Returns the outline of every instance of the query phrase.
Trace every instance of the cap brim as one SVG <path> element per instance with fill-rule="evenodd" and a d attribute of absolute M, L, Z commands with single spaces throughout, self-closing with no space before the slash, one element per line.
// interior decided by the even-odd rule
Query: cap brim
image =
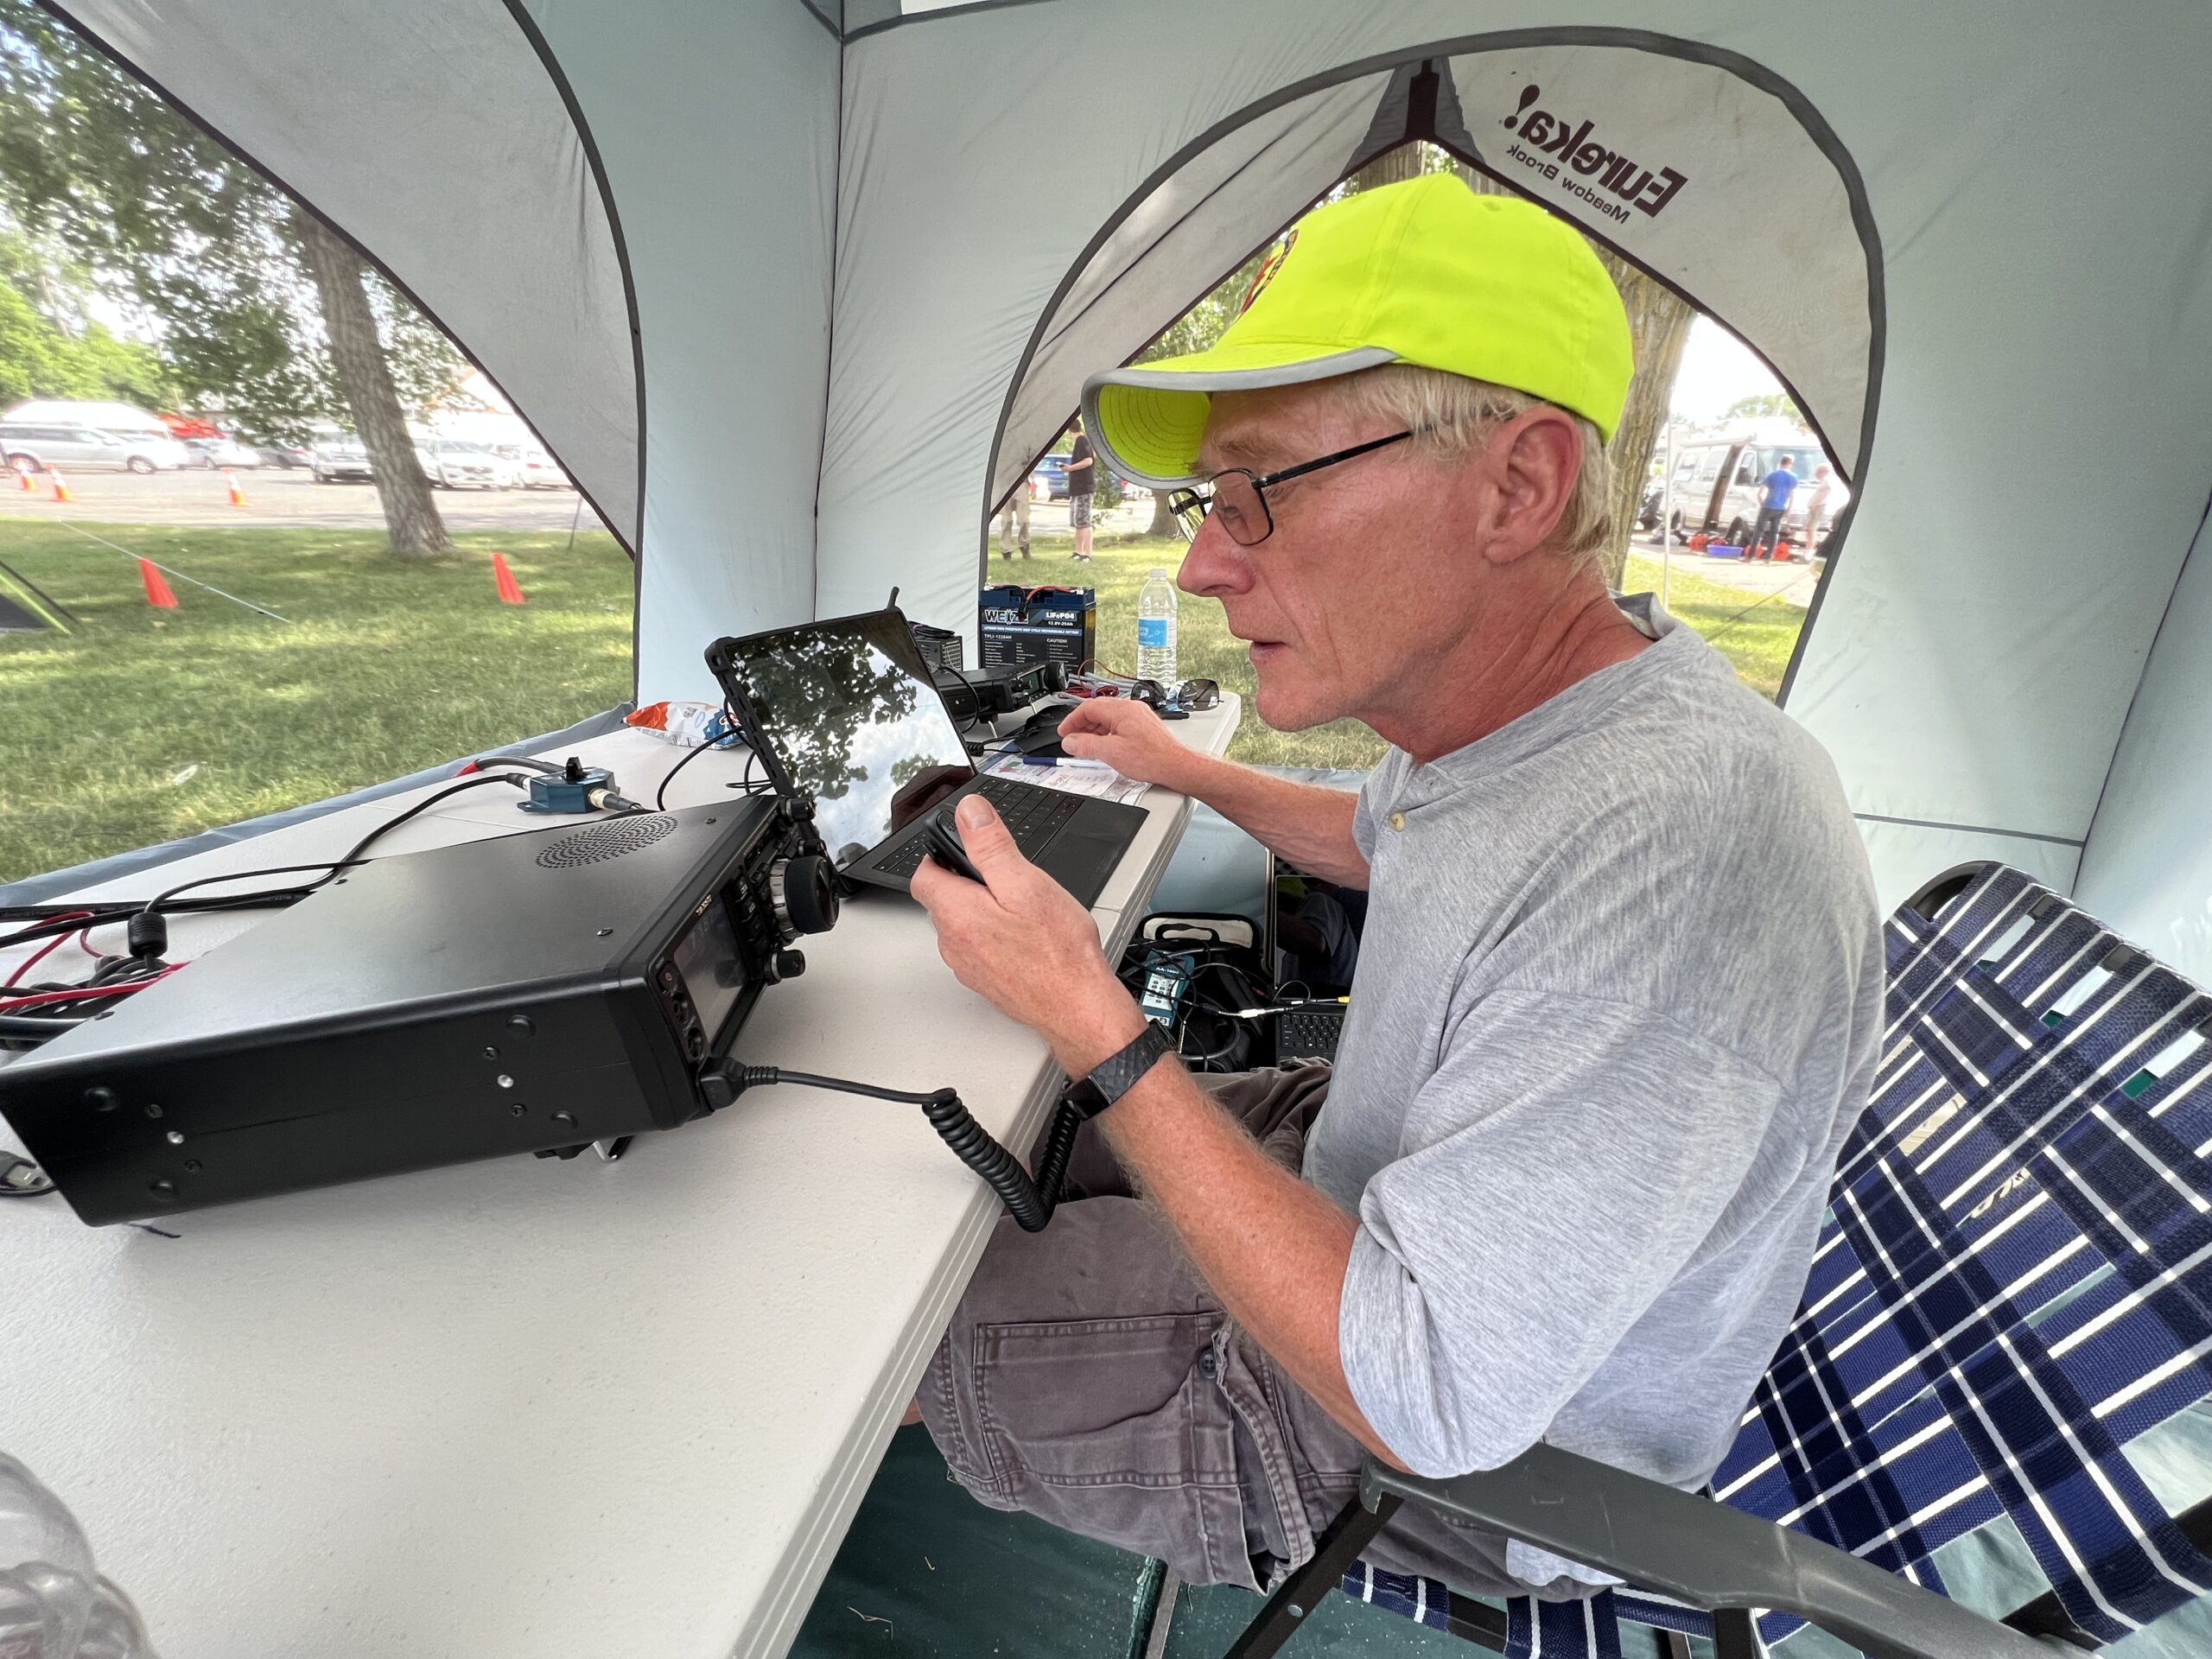
<path fill-rule="evenodd" d="M 1317 353 L 1283 342 L 1252 341 L 1093 375 L 1084 385 L 1083 402 L 1086 429 L 1100 454 L 1115 471 L 1147 487 L 1166 489 L 1198 482 L 1197 457 L 1215 393 L 1260 390 L 1333 378 L 1396 361 L 1396 354 L 1381 346 L 1367 346 Z"/>

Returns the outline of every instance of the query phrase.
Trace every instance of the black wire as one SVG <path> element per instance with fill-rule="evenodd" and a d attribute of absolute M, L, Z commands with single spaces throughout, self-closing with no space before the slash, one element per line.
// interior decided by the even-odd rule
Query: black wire
<path fill-rule="evenodd" d="M 666 794 L 669 783 L 685 767 L 704 753 L 721 748 L 736 740 L 734 734 L 729 737 L 699 745 L 685 753 L 663 778 L 655 796 L 654 810 L 666 810 Z M 751 750 L 747 748 L 745 782 L 749 785 L 752 768 L 756 758 Z"/>
<path fill-rule="evenodd" d="M 0 1037 L 48 1039 L 90 1019 L 92 1015 L 57 1014 L 41 1017 L 30 1014 L 0 1014 Z"/>
<path fill-rule="evenodd" d="M 435 804 L 466 790 L 499 782 L 518 786 L 523 780 L 511 773 L 486 773 L 469 776 L 427 798 L 372 830 L 339 859 L 283 867 L 270 867 L 200 878 L 174 887 L 148 900 L 91 900 L 63 912 L 41 907 L 49 918 L 0 938 L 0 949 L 115 924 L 139 913 L 181 914 L 240 908 L 289 906 L 334 881 L 340 871 L 362 862 L 360 855 L 374 842 Z M 300 886 L 178 903 L 177 896 L 198 887 L 282 874 L 323 871 L 319 880 Z"/>
<path fill-rule="evenodd" d="M 205 877 L 174 887 L 137 907 L 143 912 L 167 912 L 168 900 L 194 888 L 264 875 L 321 870 L 327 874 L 302 888 L 283 890 L 303 897 L 334 881 L 340 872 L 363 863 L 362 854 L 376 842 L 444 799 L 473 788 L 496 783 L 516 785 L 519 780 L 509 774 L 480 773 L 467 777 L 421 800 L 400 814 L 372 829 L 338 859 Z M 272 893 L 239 897 L 271 897 Z"/>
<path fill-rule="evenodd" d="M 772 1067 L 739 1067 L 724 1075 L 735 1090 L 789 1083 L 918 1106 L 947 1147 L 996 1193 L 1007 1211 L 1025 1231 L 1041 1231 L 1049 1222 L 1059 1202 L 1068 1160 L 1084 1117 L 1079 1108 L 1064 1097 L 1058 1104 L 1033 1177 L 1007 1148 L 980 1126 L 950 1088 L 918 1093 Z"/>

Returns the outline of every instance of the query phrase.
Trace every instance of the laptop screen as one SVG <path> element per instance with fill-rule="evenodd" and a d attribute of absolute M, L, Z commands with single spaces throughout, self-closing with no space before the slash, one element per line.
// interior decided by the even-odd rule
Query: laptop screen
<path fill-rule="evenodd" d="M 817 828 L 840 869 L 862 857 L 975 774 L 965 747 L 900 613 L 887 611 L 788 629 L 733 642 L 732 651 L 756 715 L 795 785 L 815 797 Z"/>

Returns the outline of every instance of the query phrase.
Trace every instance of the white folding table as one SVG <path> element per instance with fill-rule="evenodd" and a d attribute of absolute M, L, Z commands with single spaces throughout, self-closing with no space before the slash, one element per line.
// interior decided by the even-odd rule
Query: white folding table
<path fill-rule="evenodd" d="M 778 1656 L 789 1646 L 999 1211 L 913 1109 L 786 1085 L 753 1091 L 709 1120 L 637 1140 L 620 1163 L 511 1158 L 179 1215 L 149 1231 L 81 1226 L 59 1198 L 0 1203 L 0 1449 L 21 1458 L 76 1511 L 105 1570 L 137 1599 L 163 1659 L 437 1658 Z M 899 895 L 875 893 L 849 903 L 834 931 L 804 941 L 808 971 L 766 992 L 738 1042 L 744 1059 L 914 1089 L 954 1086 L 987 1129 L 1019 1149 L 1039 1129 L 1059 1080 L 1042 1042 L 960 986 L 939 960 L 926 916 Z M 331 857 L 429 791 L 373 802 L 167 865 L 82 896 L 140 896 L 194 876 Z M 1109 956 L 1132 936 L 1192 810 L 1186 798 L 1153 789 L 1147 824 L 1093 912 Z M 442 803 L 378 845 L 387 855 L 533 826 L 494 785 Z M 577 746 L 642 799 L 683 751 L 626 731 Z M 673 779 L 671 805 L 725 798 L 742 759 L 712 754 Z M 176 919 L 171 955 L 190 957 L 270 912 Z M 1209 753 L 1225 750 L 1241 709 L 1231 698 L 1173 729 Z"/>

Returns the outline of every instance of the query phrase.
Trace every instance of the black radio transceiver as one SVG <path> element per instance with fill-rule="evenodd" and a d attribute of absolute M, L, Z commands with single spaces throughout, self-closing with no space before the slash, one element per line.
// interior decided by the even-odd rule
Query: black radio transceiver
<path fill-rule="evenodd" d="M 728 1100 L 718 1071 L 763 987 L 804 970 L 794 941 L 834 924 L 838 901 L 808 802 L 757 797 L 665 812 L 638 813 L 375 860 L 0 1071 L 0 1110 L 84 1222 L 100 1224 L 506 1154 L 562 1152 L 695 1120 Z"/>

